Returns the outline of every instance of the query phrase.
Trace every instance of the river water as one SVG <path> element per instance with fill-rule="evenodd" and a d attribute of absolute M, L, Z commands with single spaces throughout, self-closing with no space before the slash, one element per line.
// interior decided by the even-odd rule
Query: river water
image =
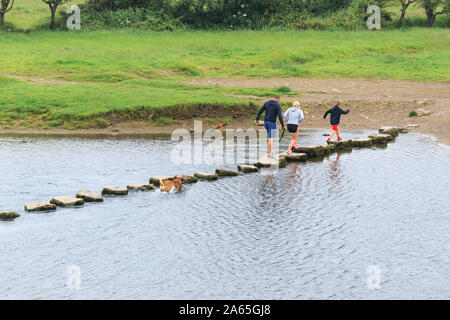
<path fill-rule="evenodd" d="M 437 143 L 430 137 L 410 133 L 398 137 L 396 142 L 377 150 L 363 149 L 329 156 L 320 161 L 297 164 L 293 163 L 273 174 L 257 173 L 188 185 L 181 193 L 141 192 L 122 197 L 110 197 L 100 204 L 86 204 L 83 208 L 58 210 L 50 213 L 31 214 L 23 212 L 23 205 L 29 201 L 48 200 L 57 195 L 73 195 L 81 188 L 99 192 L 104 185 L 113 184 L 121 186 L 133 183 L 146 183 L 151 175 L 191 174 L 198 170 L 212 172 L 217 165 L 174 165 L 170 156 L 173 143 L 167 138 L 102 138 L 0 137 L 0 211 L 17 210 L 22 216 L 14 221 L 0 223 L 0 299 L 319 299 L 389 299 L 450 298 L 450 187 L 450 148 Z M 321 131 L 308 131 L 300 137 L 304 145 L 323 143 Z M 346 132 L 346 137 L 363 137 L 371 132 Z"/>

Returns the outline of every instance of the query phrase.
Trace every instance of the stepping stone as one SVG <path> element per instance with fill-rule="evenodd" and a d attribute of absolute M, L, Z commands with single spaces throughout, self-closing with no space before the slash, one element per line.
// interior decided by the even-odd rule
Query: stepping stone
<path fill-rule="evenodd" d="M 194 176 L 184 175 L 177 175 L 176 178 L 181 178 L 183 179 L 183 183 L 185 184 L 189 184 L 196 183 L 198 182 L 198 178 Z"/>
<path fill-rule="evenodd" d="M 128 189 L 126 188 L 120 188 L 116 186 L 105 186 L 102 191 L 102 194 L 119 195 L 127 195 L 128 193 Z"/>
<path fill-rule="evenodd" d="M 11 221 L 15 219 L 20 216 L 17 212 L 0 212 L 0 221 Z"/>
<path fill-rule="evenodd" d="M 127 185 L 127 189 L 130 190 L 134 190 L 145 191 L 154 190 L 157 188 L 152 184 L 134 184 L 132 185 Z"/>
<path fill-rule="evenodd" d="M 79 206 L 84 205 L 84 200 L 80 198 L 75 198 L 68 196 L 57 196 L 50 200 L 50 203 L 55 204 L 55 205 L 64 207 Z"/>
<path fill-rule="evenodd" d="M 395 138 L 396 137 L 398 136 L 401 131 L 402 133 L 402 129 L 397 127 L 389 126 L 385 126 L 380 128 L 379 129 L 379 133 L 386 134 L 388 134 Z"/>
<path fill-rule="evenodd" d="M 57 208 L 55 204 L 53 204 L 45 202 L 33 202 L 25 204 L 25 211 L 29 212 L 42 211 L 49 211 L 56 210 Z"/>
<path fill-rule="evenodd" d="M 102 196 L 90 191 L 86 190 L 79 190 L 76 195 L 77 198 L 81 198 L 82 199 L 86 202 L 103 202 L 104 200 L 104 198 Z"/>
<path fill-rule="evenodd" d="M 406 129 L 414 128 L 418 128 L 420 126 L 417 124 L 408 124 L 406 127 Z"/>
<path fill-rule="evenodd" d="M 223 169 L 217 168 L 215 172 L 215 174 L 219 176 L 219 177 L 230 176 L 238 176 L 239 173 L 235 171 Z"/>
<path fill-rule="evenodd" d="M 155 185 L 153 186 L 159 187 L 160 185 L 160 180 L 172 180 L 176 178 L 173 176 L 154 176 L 149 179 L 149 183 Z"/>
<path fill-rule="evenodd" d="M 273 157 L 269 158 L 267 155 L 263 155 L 258 159 L 254 165 L 259 168 L 266 167 L 264 168 L 273 167 L 277 167 L 282 168 L 286 166 L 286 161 L 287 163 L 286 157 L 282 155 L 280 155 L 277 157 Z"/>
<path fill-rule="evenodd" d="M 259 171 L 259 168 L 253 165 L 241 164 L 239 165 L 238 166 L 238 170 L 243 172 L 246 173 L 256 172 Z"/>
<path fill-rule="evenodd" d="M 351 149 L 353 147 L 352 140 L 348 139 L 350 140 L 331 141 L 330 140 L 330 145 L 334 145 L 336 146 L 336 150 L 349 149 Z"/>
<path fill-rule="evenodd" d="M 313 146 L 306 146 L 297 148 L 293 148 L 292 151 L 298 153 L 306 153 L 308 157 L 308 158 L 313 157 L 322 157 L 329 152 L 326 147 L 327 146 L 319 145 L 315 145 Z"/>
<path fill-rule="evenodd" d="M 364 147 L 369 147 L 373 146 L 373 140 L 368 138 L 366 139 L 353 139 L 352 142 L 353 147 L 357 147 L 361 148 Z"/>
<path fill-rule="evenodd" d="M 325 154 L 330 155 L 335 152 L 336 152 L 337 149 L 335 144 L 331 144 L 329 145 L 324 145 L 325 149 Z"/>
<path fill-rule="evenodd" d="M 287 161 L 306 161 L 307 159 L 307 154 L 305 153 L 294 153 L 288 154 L 287 152 L 283 152 L 285 153 L 280 154 L 286 157 Z"/>
<path fill-rule="evenodd" d="M 210 174 L 201 172 L 197 172 L 193 175 L 196 177 L 200 180 L 204 180 L 211 181 L 219 179 L 217 174 Z"/>
<path fill-rule="evenodd" d="M 372 139 L 373 143 L 376 144 L 384 144 L 388 142 L 389 141 L 393 140 L 393 138 L 391 135 L 387 134 L 371 134 L 373 135 L 369 135 L 368 138 Z"/>

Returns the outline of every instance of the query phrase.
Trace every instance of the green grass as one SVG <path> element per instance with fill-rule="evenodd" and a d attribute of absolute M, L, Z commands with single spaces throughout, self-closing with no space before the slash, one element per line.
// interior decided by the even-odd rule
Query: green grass
<path fill-rule="evenodd" d="M 446 29 L 411 28 L 411 29 L 372 32 L 368 31 L 351 32 L 341 31 L 299 31 L 277 32 L 272 31 L 206 32 L 144 32 L 125 31 L 57 32 L 43 31 L 26 34 L 18 33 L 0 32 L 0 43 L 2 50 L 0 57 L 0 126 L 5 123 L 14 123 L 19 126 L 33 125 L 32 121 L 48 123 L 48 126 L 88 126 L 101 127 L 108 124 L 105 115 L 112 112 L 142 109 L 148 112 L 152 109 L 184 105 L 214 105 L 222 107 L 248 104 L 248 100 L 239 96 L 267 97 L 276 94 L 286 97 L 299 94 L 286 87 L 270 88 L 229 88 L 185 84 L 180 81 L 205 77 L 229 78 L 280 77 L 401 79 L 420 81 L 450 81 L 450 35 Z M 12 75 L 49 79 L 52 83 L 31 83 L 13 78 Z"/>

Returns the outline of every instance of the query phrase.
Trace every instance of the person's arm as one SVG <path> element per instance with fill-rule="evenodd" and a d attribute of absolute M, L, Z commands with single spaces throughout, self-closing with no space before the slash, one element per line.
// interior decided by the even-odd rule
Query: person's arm
<path fill-rule="evenodd" d="M 326 111 L 323 117 L 325 120 L 327 116 L 330 112 L 331 114 L 331 109 L 327 110 L 329 111 Z"/>
<path fill-rule="evenodd" d="M 264 103 L 262 107 L 260 109 L 257 114 L 256 121 L 258 124 L 259 120 L 259 119 L 261 115 L 265 110 L 266 106 L 266 103 Z"/>
<path fill-rule="evenodd" d="M 304 120 L 304 114 L 302 110 L 298 110 L 300 111 L 300 115 L 299 124 Z"/>
<path fill-rule="evenodd" d="M 339 108 L 341 114 L 348 114 L 350 110 L 348 108 L 345 112 L 343 109 Z"/>
<path fill-rule="evenodd" d="M 284 127 L 284 123 L 282 115 L 282 110 L 280 105 L 278 105 L 278 116 L 281 126 Z"/>
<path fill-rule="evenodd" d="M 284 114 L 284 118 L 287 122 L 289 114 L 291 109 L 289 108 Z"/>

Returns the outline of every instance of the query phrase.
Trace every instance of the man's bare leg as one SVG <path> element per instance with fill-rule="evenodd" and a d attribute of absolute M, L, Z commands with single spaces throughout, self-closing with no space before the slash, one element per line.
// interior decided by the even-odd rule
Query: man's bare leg
<path fill-rule="evenodd" d="M 332 132 L 328 138 L 327 140 L 331 140 L 331 139 L 334 135 L 335 134 L 335 130 L 332 130 Z"/>
<path fill-rule="evenodd" d="M 273 138 L 269 138 L 268 141 L 268 156 L 272 156 L 272 148 Z"/>

